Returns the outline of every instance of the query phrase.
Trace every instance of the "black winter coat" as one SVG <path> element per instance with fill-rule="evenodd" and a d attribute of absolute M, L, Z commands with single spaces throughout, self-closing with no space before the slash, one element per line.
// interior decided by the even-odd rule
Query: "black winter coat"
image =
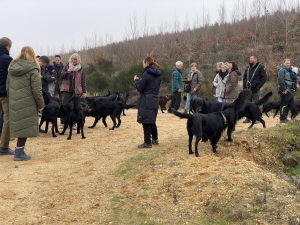
<path fill-rule="evenodd" d="M 152 124 L 156 122 L 156 119 L 158 111 L 159 102 L 158 97 L 161 80 L 161 72 L 160 70 L 156 70 L 151 67 L 146 67 L 143 74 L 139 79 L 135 80 L 135 85 L 136 89 L 140 92 L 140 97 L 137 105 L 138 109 L 137 122 L 142 123 L 148 124 Z"/>
<path fill-rule="evenodd" d="M 244 75 L 243 82 L 243 86 L 244 90 L 246 88 L 252 89 L 251 90 L 253 94 L 258 92 L 267 80 L 267 76 L 266 73 L 265 68 L 261 63 L 257 62 L 254 66 L 249 65 L 246 69 Z M 255 75 L 254 73 L 255 71 Z"/>
<path fill-rule="evenodd" d="M 6 84 L 7 77 L 8 71 L 8 67 L 12 59 L 9 55 L 9 53 L 5 47 L 1 45 L 0 46 L 0 97 L 7 97 Z"/>

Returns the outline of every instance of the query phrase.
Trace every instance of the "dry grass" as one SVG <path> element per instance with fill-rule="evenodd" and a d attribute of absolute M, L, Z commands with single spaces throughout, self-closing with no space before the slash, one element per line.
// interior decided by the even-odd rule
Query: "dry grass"
<path fill-rule="evenodd" d="M 2 203 L 0 207 L 0 224 L 295 224 L 299 223 L 299 194 L 292 185 L 278 178 L 271 170 L 270 162 L 277 159 L 266 139 L 272 137 L 272 130 L 257 124 L 252 131 L 246 131 L 246 124 L 239 123 L 233 136 L 234 142 L 228 144 L 223 136 L 219 143 L 218 154 L 214 156 L 208 143 L 200 142 L 200 158 L 188 154 L 187 146 L 186 121 L 169 114 L 158 114 L 158 125 L 160 144 L 151 149 L 139 150 L 136 146 L 142 142 L 142 128 L 136 121 L 136 110 L 129 110 L 126 117 L 123 117 L 121 127 L 111 132 L 99 123 L 95 129 L 86 129 L 87 139 L 82 140 L 79 135 L 74 135 L 71 141 L 66 140 L 67 136 L 51 137 L 50 133 L 29 140 L 26 151 L 32 156 L 32 160 L 27 162 L 13 162 L 11 156 L 0 156 L 0 163 L 4 169 L 0 173 L 0 198 Z M 266 119 L 267 127 L 278 126 L 278 119 Z M 88 118 L 87 125 L 92 124 L 92 119 Z"/>

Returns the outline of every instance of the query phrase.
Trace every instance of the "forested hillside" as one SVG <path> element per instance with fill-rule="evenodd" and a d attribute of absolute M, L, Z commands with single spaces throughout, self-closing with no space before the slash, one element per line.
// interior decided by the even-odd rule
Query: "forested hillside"
<path fill-rule="evenodd" d="M 142 72 L 141 62 L 144 57 L 148 55 L 154 56 L 160 64 L 163 72 L 163 92 L 168 92 L 168 85 L 170 85 L 171 68 L 178 59 L 185 63 L 184 74 L 188 72 L 190 62 L 197 62 L 206 79 L 202 89 L 202 96 L 211 97 L 210 84 L 214 76 L 215 64 L 218 61 L 235 61 L 239 66 L 241 72 L 243 72 L 246 66 L 250 55 L 257 55 L 260 61 L 265 65 L 268 75 L 268 79 L 272 81 L 276 79 L 276 66 L 281 64 L 283 58 L 288 57 L 292 59 L 293 65 L 300 66 L 300 11 L 298 6 L 289 10 L 278 10 L 271 14 L 266 10 L 262 16 L 255 16 L 228 23 L 222 22 L 213 25 L 209 25 L 196 29 L 188 29 L 182 32 L 164 33 L 136 38 L 117 43 L 113 43 L 105 46 L 83 50 L 80 53 L 87 70 L 87 81 L 90 94 L 101 93 L 105 93 L 107 90 L 125 92 L 133 89 L 133 85 L 132 78 L 134 74 L 138 74 Z M 64 55 L 65 61 L 69 55 Z"/>

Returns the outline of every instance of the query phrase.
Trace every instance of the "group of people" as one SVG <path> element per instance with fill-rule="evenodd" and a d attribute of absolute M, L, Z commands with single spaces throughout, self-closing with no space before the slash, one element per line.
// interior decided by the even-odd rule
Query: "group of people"
<path fill-rule="evenodd" d="M 37 137 L 39 132 L 38 125 L 38 112 L 42 111 L 45 105 L 43 95 L 48 95 L 59 97 L 63 104 L 68 104 L 73 95 L 78 95 L 82 97 L 86 97 L 86 82 L 79 54 L 75 53 L 70 56 L 69 61 L 66 66 L 63 66 L 60 55 L 56 55 L 54 65 L 49 65 L 50 59 L 46 56 L 36 57 L 35 53 L 32 47 L 28 46 L 23 47 L 20 54 L 14 59 L 10 58 L 9 52 L 12 46 L 12 42 L 7 36 L 0 39 L 0 108 L 3 119 L 2 129 L 0 145 L 0 155 L 8 154 L 9 155 L 14 155 L 14 160 L 18 161 L 27 160 L 31 158 L 24 150 L 26 141 L 28 137 Z M 17 143 L 14 151 L 9 148 L 9 143 L 12 138 L 17 138 Z M 62 118 L 63 125 L 65 118 Z"/>
<path fill-rule="evenodd" d="M 138 103 L 138 122 L 142 123 L 144 132 L 144 143 L 138 146 L 140 148 L 151 148 L 153 144 L 158 144 L 158 134 L 156 124 L 156 118 L 158 110 L 158 97 L 161 79 L 161 72 L 157 63 L 153 58 L 147 57 L 143 62 L 144 71 L 142 76 L 134 76 L 135 87 L 140 93 L 140 97 Z M 197 64 L 193 62 L 190 66 L 190 71 L 184 80 L 182 76 L 183 62 L 177 61 L 172 70 L 172 99 L 168 111 L 170 114 L 173 109 L 178 110 L 181 102 L 181 95 L 183 91 L 187 93 L 186 103 L 184 110 L 185 114 L 189 111 L 191 99 L 199 94 L 203 80 L 203 75 L 197 68 Z M 227 63 L 217 62 L 217 69 L 215 77 L 212 83 L 215 101 L 231 103 L 238 97 L 238 81 L 241 74 L 236 63 L 231 61 Z M 281 123 L 286 123 L 288 111 L 293 107 L 294 101 L 294 94 L 298 86 L 300 89 L 300 79 L 297 67 L 291 67 L 291 59 L 284 59 L 283 65 L 278 67 L 278 91 L 281 99 L 280 120 Z M 248 65 L 244 73 L 243 80 L 243 89 L 248 89 L 252 91 L 252 96 L 250 100 L 254 102 L 258 101 L 260 94 L 260 90 L 267 80 L 267 76 L 265 68 L 258 60 L 258 56 L 250 56 Z M 247 118 L 244 123 L 251 122 Z"/>
<path fill-rule="evenodd" d="M 0 144 L 0 154 L 14 154 L 14 160 L 29 160 L 30 156 L 26 155 L 24 149 L 27 138 L 38 136 L 38 111 L 42 111 L 44 107 L 43 93 L 60 98 L 62 104 L 68 104 L 74 94 L 85 98 L 87 95 L 85 75 L 81 63 L 81 59 L 78 53 L 73 53 L 65 67 L 61 61 L 61 57 L 56 55 L 53 65 L 49 65 L 50 59 L 46 56 L 36 57 L 34 50 L 29 46 L 23 47 L 20 54 L 13 60 L 9 54 L 12 44 L 10 38 L 2 37 L 0 41 L 0 107 L 3 117 L 3 125 Z M 144 137 L 144 142 L 138 148 L 150 148 L 154 145 L 159 144 L 156 120 L 158 109 L 158 98 L 161 81 L 161 71 L 158 63 L 152 57 L 147 57 L 142 62 L 144 70 L 142 76 L 134 75 L 134 85 L 141 94 L 137 104 L 138 110 L 137 121 L 143 125 Z M 190 64 L 190 71 L 184 80 L 182 76 L 183 62 L 177 61 L 172 71 L 172 98 L 168 113 L 173 109 L 178 110 L 181 102 L 181 95 L 184 90 L 187 95 L 184 111 L 188 113 L 192 97 L 199 95 L 204 76 L 197 68 L 197 63 Z M 216 75 L 212 83 L 215 90 L 214 95 L 217 102 L 232 102 L 238 97 L 238 80 L 241 75 L 235 62 L 218 62 Z M 298 69 L 291 66 L 291 59 L 285 59 L 282 65 L 278 67 L 278 89 L 281 99 L 280 122 L 287 123 L 287 113 L 294 103 L 294 96 L 299 80 Z M 260 90 L 267 79 L 265 68 L 258 60 L 257 56 L 251 56 L 243 78 L 243 88 L 252 90 L 252 101 L 258 101 Z M 17 144 L 14 152 L 9 147 L 9 142 L 11 138 L 17 138 Z M 64 125 L 64 117 L 60 122 Z"/>

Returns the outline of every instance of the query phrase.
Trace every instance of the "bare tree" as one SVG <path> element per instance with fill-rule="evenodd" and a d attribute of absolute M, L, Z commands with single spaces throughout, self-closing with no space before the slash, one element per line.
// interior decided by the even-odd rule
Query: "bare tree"
<path fill-rule="evenodd" d="M 219 24 L 224 24 L 226 19 L 226 13 L 224 1 L 223 1 L 218 10 L 218 14 L 219 18 L 218 20 Z"/>
<path fill-rule="evenodd" d="M 129 29 L 130 39 L 134 40 L 137 39 L 138 35 L 138 22 L 136 14 L 132 14 L 134 15 L 130 16 L 129 21 Z"/>

